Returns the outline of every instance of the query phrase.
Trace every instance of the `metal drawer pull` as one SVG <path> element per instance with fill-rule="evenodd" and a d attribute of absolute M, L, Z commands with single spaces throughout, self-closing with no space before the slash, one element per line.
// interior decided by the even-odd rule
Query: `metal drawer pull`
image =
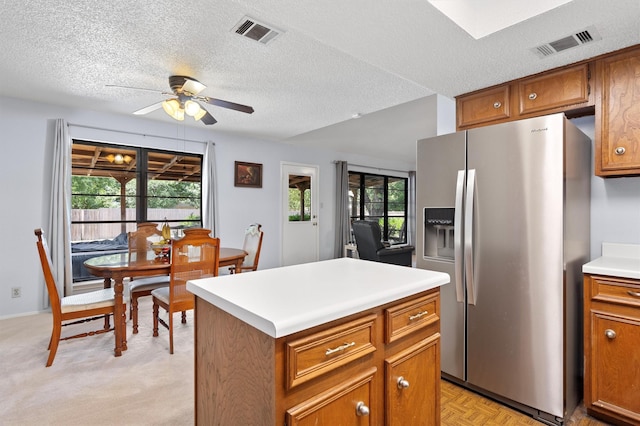
<path fill-rule="evenodd" d="M 426 311 L 422 311 L 414 315 L 409 316 L 409 320 L 412 321 L 416 319 L 418 319 L 425 315 L 427 315 L 429 312 L 425 310 Z"/>
<path fill-rule="evenodd" d="M 495 103 L 494 101 L 493 107 L 496 109 L 500 108 L 502 106 L 501 102 L 497 101 Z"/>
<path fill-rule="evenodd" d="M 625 153 L 626 151 L 627 150 L 623 147 L 617 147 L 615 150 L 615 154 L 617 155 L 621 155 Z"/>
<path fill-rule="evenodd" d="M 325 356 L 327 356 L 337 352 L 343 351 L 351 347 L 356 345 L 355 341 L 350 343 L 345 343 L 333 349 L 327 349 L 325 353 Z"/>
<path fill-rule="evenodd" d="M 614 339 L 616 338 L 616 334 L 614 330 L 608 329 L 606 330 L 605 331 L 605 336 L 610 339 Z"/>
<path fill-rule="evenodd" d="M 537 97 L 537 93 L 533 92 L 529 94 L 528 97 L 531 100 L 535 100 Z"/>
<path fill-rule="evenodd" d="M 398 389 L 404 389 L 408 388 L 410 384 L 409 383 L 403 376 L 399 376 L 401 377 L 398 377 L 397 382 Z"/>
<path fill-rule="evenodd" d="M 369 407 L 366 406 L 364 402 L 358 402 L 356 406 L 356 412 L 357 416 L 367 416 L 370 414 L 370 410 Z"/>

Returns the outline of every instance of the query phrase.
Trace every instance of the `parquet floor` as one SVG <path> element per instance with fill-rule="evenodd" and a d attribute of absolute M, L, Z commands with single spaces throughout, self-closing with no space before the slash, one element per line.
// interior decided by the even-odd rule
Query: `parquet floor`
<path fill-rule="evenodd" d="M 537 421 L 528 416 L 485 397 L 444 380 L 441 380 L 441 426 L 474 426 L 478 425 L 497 426 L 507 426 L 542 425 L 543 423 Z M 584 406 L 580 405 L 567 423 L 567 426 L 604 426 L 609 424 L 597 420 L 587 415 Z"/>

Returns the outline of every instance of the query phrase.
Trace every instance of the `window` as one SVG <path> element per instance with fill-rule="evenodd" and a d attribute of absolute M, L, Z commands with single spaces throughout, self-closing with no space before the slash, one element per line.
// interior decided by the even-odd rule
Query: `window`
<path fill-rule="evenodd" d="M 135 230 L 139 222 L 169 223 L 173 236 L 181 236 L 183 227 L 201 226 L 201 210 L 202 200 L 201 179 L 202 155 L 103 144 L 77 140 L 72 143 L 72 161 L 71 230 L 73 271 L 74 281 L 90 278 L 80 263 L 90 257 L 120 251 L 127 250 L 126 233 Z"/>
<path fill-rule="evenodd" d="M 349 172 L 349 199 L 351 220 L 367 220 L 378 221 L 383 233 L 383 240 L 388 241 L 393 244 L 407 243 L 406 234 L 408 178 L 378 175 L 356 172 Z"/>

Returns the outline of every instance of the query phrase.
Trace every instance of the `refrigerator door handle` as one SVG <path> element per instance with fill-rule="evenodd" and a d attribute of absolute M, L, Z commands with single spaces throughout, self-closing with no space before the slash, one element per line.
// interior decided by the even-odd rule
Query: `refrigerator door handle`
<path fill-rule="evenodd" d="M 467 298 L 467 304 L 476 305 L 477 291 L 477 287 L 474 278 L 474 256 L 473 243 L 474 231 L 473 226 L 474 216 L 476 181 L 476 169 L 468 169 L 465 207 L 464 230 L 464 259 L 466 276 Z"/>
<path fill-rule="evenodd" d="M 455 202 L 454 223 L 454 258 L 455 276 L 454 278 L 456 290 L 456 296 L 457 302 L 464 303 L 464 295 L 463 282 L 464 278 L 463 261 L 462 230 L 463 226 L 462 222 L 462 218 L 464 191 L 465 170 L 459 170 L 457 177 Z"/>

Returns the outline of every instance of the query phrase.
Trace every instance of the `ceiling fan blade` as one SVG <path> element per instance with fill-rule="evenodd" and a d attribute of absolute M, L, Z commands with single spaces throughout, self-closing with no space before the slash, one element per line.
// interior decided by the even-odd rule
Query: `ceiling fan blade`
<path fill-rule="evenodd" d="M 200 97 L 199 99 L 209 104 L 238 111 L 250 114 L 254 112 L 254 110 L 252 107 L 227 101 L 213 98 L 205 97 Z"/>
<path fill-rule="evenodd" d="M 185 78 L 184 84 L 182 86 L 182 90 L 183 92 L 187 92 L 193 95 L 196 95 L 206 88 L 206 86 L 196 80 Z"/>
<path fill-rule="evenodd" d="M 162 107 L 162 103 L 165 101 L 162 101 L 158 102 L 143 108 L 132 113 L 135 115 L 143 115 L 149 113 L 158 109 Z"/>
<path fill-rule="evenodd" d="M 125 86 L 109 84 L 104 86 L 106 87 L 121 88 L 126 89 L 137 90 L 151 92 L 163 94 L 168 95 L 173 95 L 173 93 L 154 89 L 141 88 L 137 87 Z"/>
<path fill-rule="evenodd" d="M 202 122 L 206 125 L 212 125 L 216 123 L 217 121 L 209 112 L 205 110 L 206 112 L 206 114 L 199 120 Z"/>

